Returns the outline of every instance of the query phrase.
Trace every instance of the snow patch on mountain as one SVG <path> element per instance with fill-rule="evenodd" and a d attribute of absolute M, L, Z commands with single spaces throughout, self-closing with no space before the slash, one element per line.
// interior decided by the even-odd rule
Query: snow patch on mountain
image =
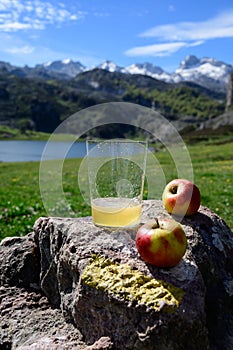
<path fill-rule="evenodd" d="M 48 67 L 52 64 L 52 61 L 48 61 L 46 62 L 41 66 Z M 38 65 L 37 64 L 37 66 L 38 66 Z"/>
<path fill-rule="evenodd" d="M 139 74 L 148 75 L 148 73 L 152 74 L 156 74 L 159 75 L 164 73 L 163 69 L 152 64 L 145 62 L 147 63 L 139 64 L 134 64 L 127 67 L 126 66 L 126 70 L 128 73 L 135 74 Z"/>
<path fill-rule="evenodd" d="M 97 68 L 105 70 L 108 70 L 110 72 L 120 72 L 124 73 L 125 72 L 124 68 L 117 65 L 114 62 L 107 60 L 105 61 L 96 67 Z"/>
<path fill-rule="evenodd" d="M 69 64 L 73 61 L 69 58 L 65 58 L 67 59 L 62 60 L 62 63 L 65 64 Z"/>

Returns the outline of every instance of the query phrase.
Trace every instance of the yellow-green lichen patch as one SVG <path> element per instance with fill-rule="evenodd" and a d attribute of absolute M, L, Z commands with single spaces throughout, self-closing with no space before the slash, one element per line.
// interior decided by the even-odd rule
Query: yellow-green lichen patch
<path fill-rule="evenodd" d="M 92 257 L 85 269 L 82 276 L 82 283 L 94 288 L 116 296 L 125 300 L 135 301 L 139 304 L 142 304 L 155 309 L 157 312 L 163 308 L 168 312 L 173 312 L 179 305 L 184 294 L 183 290 L 171 284 L 164 281 L 155 279 L 145 275 L 141 272 L 133 269 L 127 264 L 119 264 L 105 257 L 96 255 Z"/>

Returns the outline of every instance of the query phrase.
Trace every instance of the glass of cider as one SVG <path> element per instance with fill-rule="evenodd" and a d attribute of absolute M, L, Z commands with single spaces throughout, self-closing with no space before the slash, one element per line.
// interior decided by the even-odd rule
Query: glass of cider
<path fill-rule="evenodd" d="M 137 141 L 122 139 L 112 139 L 110 140 L 87 140 L 87 154 L 88 172 L 90 193 L 93 223 L 98 226 L 115 227 L 132 227 L 137 226 L 140 222 L 142 207 L 142 202 L 147 154 L 147 141 Z"/>

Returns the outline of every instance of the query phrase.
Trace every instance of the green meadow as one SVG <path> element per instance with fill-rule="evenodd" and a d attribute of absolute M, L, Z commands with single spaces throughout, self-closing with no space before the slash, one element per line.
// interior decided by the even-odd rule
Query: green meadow
<path fill-rule="evenodd" d="M 0 163 L 0 239 L 9 236 L 19 236 L 24 235 L 32 230 L 35 220 L 41 216 L 53 215 L 78 217 L 90 215 L 91 211 L 89 206 L 84 199 L 78 186 L 78 172 L 82 159 L 66 159 L 62 169 L 62 184 L 63 195 L 59 197 L 59 190 L 51 190 L 50 184 L 56 181 L 56 161 L 47 161 L 48 175 L 40 177 L 40 162 L 34 162 Z M 224 219 L 233 230 L 233 141 L 229 137 L 228 139 L 200 142 L 188 146 L 189 153 L 191 158 L 194 175 L 194 181 L 201 191 L 202 205 L 207 206 Z M 158 161 L 165 175 L 166 183 L 178 176 L 175 167 L 168 152 L 162 149 L 153 153 Z M 41 181 L 43 190 L 48 189 L 48 195 L 46 198 L 46 209 L 44 206 L 40 191 L 39 181 Z M 144 198 L 147 199 L 147 186 L 145 186 Z M 87 178 L 82 180 L 86 182 Z"/>

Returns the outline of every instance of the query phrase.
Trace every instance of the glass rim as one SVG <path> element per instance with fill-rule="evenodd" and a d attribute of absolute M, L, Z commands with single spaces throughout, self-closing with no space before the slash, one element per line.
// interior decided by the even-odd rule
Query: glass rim
<path fill-rule="evenodd" d="M 141 143 L 148 144 L 148 139 L 144 140 L 135 140 L 120 138 L 116 138 L 112 139 L 86 139 L 87 144 L 88 142 L 95 143 L 115 143 L 113 142 L 120 143 Z"/>

